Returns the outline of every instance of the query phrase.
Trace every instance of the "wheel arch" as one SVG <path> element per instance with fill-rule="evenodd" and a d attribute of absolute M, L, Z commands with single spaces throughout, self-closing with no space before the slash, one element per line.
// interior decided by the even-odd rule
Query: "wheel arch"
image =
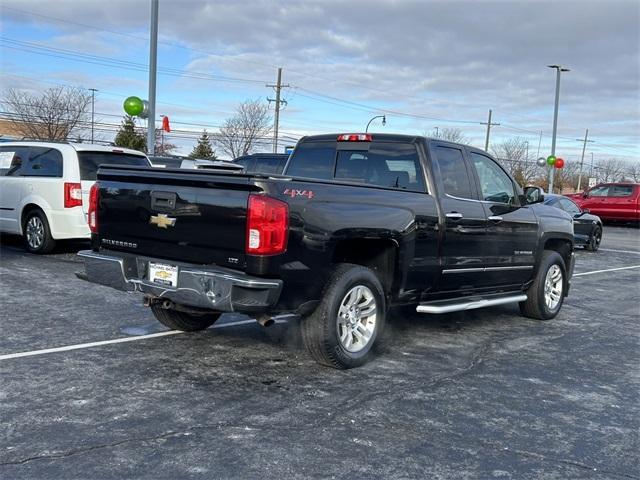
<path fill-rule="evenodd" d="M 344 239 L 337 242 L 333 251 L 332 260 L 332 264 L 349 263 L 360 265 L 371 269 L 378 277 L 384 289 L 385 295 L 388 297 L 396 292 L 400 281 L 398 264 L 399 254 L 398 256 L 399 245 L 396 240 L 389 238 L 377 238 L 363 239 L 354 238 L 350 239 Z"/>

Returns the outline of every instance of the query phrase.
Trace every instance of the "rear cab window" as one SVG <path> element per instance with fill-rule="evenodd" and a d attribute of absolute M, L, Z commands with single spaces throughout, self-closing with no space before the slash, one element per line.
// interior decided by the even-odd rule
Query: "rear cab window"
<path fill-rule="evenodd" d="M 149 162 L 145 156 L 118 152 L 98 151 L 78 151 L 78 156 L 81 180 L 86 181 L 95 181 L 97 177 L 97 171 L 100 165 L 114 165 L 137 166 L 150 166 Z"/>
<path fill-rule="evenodd" d="M 284 174 L 290 176 L 326 180 L 337 180 L 343 182 L 425 193 L 426 189 L 419 158 L 415 144 L 405 142 L 377 141 L 371 142 L 355 142 L 317 141 L 304 142 L 297 147 Z"/>
<path fill-rule="evenodd" d="M 627 197 L 633 195 L 634 187 L 633 185 L 614 185 L 609 188 L 609 196 L 618 197 Z"/>

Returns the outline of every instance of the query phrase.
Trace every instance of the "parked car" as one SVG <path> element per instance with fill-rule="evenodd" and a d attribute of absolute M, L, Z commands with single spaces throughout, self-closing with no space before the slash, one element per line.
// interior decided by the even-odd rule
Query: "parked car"
<path fill-rule="evenodd" d="M 580 208 L 587 209 L 593 214 L 598 216 L 604 220 L 632 222 L 640 222 L 640 183 L 606 183 L 597 185 L 589 189 L 582 193 L 570 194 L 566 196 L 576 202 Z"/>
<path fill-rule="evenodd" d="M 561 195 L 549 194 L 545 194 L 543 203 L 560 209 L 572 216 L 574 227 L 574 244 L 583 246 L 588 250 L 593 251 L 597 251 L 600 245 L 603 234 L 603 225 L 601 220 L 598 216 L 590 214 L 589 209 L 582 209 L 571 199 Z"/>
<path fill-rule="evenodd" d="M 544 197 L 537 186 L 523 190 L 488 153 L 468 146 L 416 136 L 380 134 L 339 134 L 305 137 L 297 145 L 283 175 L 269 176 L 201 170 L 180 172 L 134 167 L 102 166 L 91 194 L 90 219 L 93 249 L 80 252 L 87 280 L 126 291 L 141 291 L 157 319 L 169 328 L 189 331 L 207 328 L 224 312 L 243 312 L 254 315 L 262 325 L 268 325 L 275 314 L 294 313 L 301 317 L 303 338 L 308 351 L 319 363 L 338 368 L 361 366 L 370 356 L 371 349 L 383 328 L 388 307 L 410 305 L 419 313 L 445 313 L 516 302 L 525 316 L 545 320 L 556 317 L 568 292 L 574 264 L 572 218 L 562 210 L 540 204 Z"/>
<path fill-rule="evenodd" d="M 56 240 L 67 239 L 90 239 L 90 231 L 87 224 L 87 211 L 90 189 L 94 182 L 99 165 L 114 164 L 149 167 L 149 161 L 143 153 L 133 150 L 89 144 L 56 143 L 35 141 L 19 141 L 0 144 L 0 232 L 13 234 L 24 235 L 26 249 L 33 253 L 47 253 L 54 248 Z"/>
<path fill-rule="evenodd" d="M 169 156 L 150 156 L 149 159 L 151 162 L 152 166 L 161 168 L 204 169 L 242 170 L 243 166 L 230 161 L 203 159 L 194 159 L 189 157 Z"/>
<path fill-rule="evenodd" d="M 256 153 L 239 157 L 233 160 L 233 162 L 244 166 L 247 173 L 277 174 L 281 174 L 290 155 L 288 154 L 266 153 Z"/>

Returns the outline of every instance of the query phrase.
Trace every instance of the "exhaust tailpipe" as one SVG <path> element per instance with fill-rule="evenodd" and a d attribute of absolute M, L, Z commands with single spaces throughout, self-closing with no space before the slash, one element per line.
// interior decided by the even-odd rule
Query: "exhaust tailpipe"
<path fill-rule="evenodd" d="M 268 327 L 274 324 L 275 322 L 271 316 L 264 314 L 257 317 L 256 320 L 262 327 Z"/>

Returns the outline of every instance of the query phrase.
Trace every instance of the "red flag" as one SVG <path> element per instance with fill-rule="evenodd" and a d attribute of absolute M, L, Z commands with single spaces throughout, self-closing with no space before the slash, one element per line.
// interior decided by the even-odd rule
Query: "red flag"
<path fill-rule="evenodd" d="M 169 122 L 169 117 L 167 116 L 163 116 L 162 123 L 162 129 L 167 132 L 171 132 L 171 130 Z"/>

